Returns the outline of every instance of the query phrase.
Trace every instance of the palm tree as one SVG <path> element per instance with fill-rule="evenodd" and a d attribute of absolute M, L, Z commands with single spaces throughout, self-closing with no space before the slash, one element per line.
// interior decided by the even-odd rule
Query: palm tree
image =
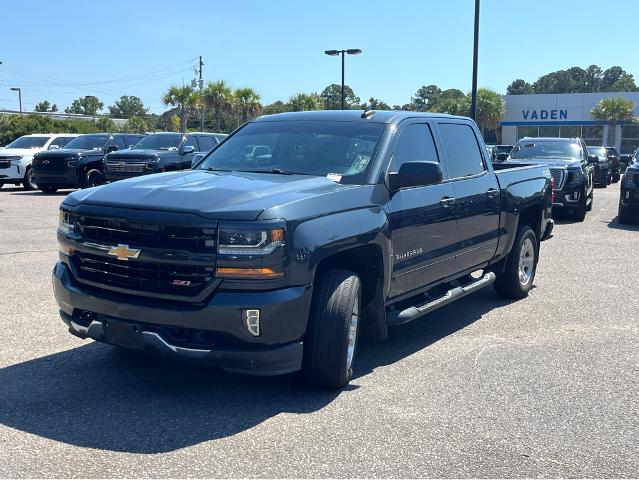
<path fill-rule="evenodd" d="M 232 106 L 233 96 L 232 89 L 228 86 L 224 80 L 219 80 L 215 82 L 209 82 L 203 91 L 203 103 L 209 108 L 213 109 L 215 116 L 216 132 L 221 132 L 221 120 L 223 110 L 228 109 Z"/>
<path fill-rule="evenodd" d="M 321 110 L 323 106 L 323 99 L 316 93 L 307 94 L 305 93 L 299 93 L 289 98 L 288 102 L 288 106 L 291 111 L 300 111 Z"/>
<path fill-rule="evenodd" d="M 239 112 L 242 123 L 245 123 L 251 117 L 257 114 L 261 110 L 261 106 L 259 102 L 260 97 L 250 86 L 245 88 L 240 88 L 235 90 L 233 94 L 235 104 Z"/>
<path fill-rule="evenodd" d="M 200 104 L 200 96 L 191 86 L 180 86 L 172 85 L 163 96 L 163 103 L 176 107 L 177 107 L 180 120 L 180 132 L 184 133 L 186 129 L 186 125 L 189 113 L 190 113 L 197 109 Z"/>
<path fill-rule="evenodd" d="M 591 111 L 591 115 L 593 119 L 608 122 L 607 146 L 614 146 L 616 141 L 616 127 L 618 122 L 635 119 L 633 113 L 635 106 L 634 102 L 621 98 L 607 98 L 600 101 Z"/>

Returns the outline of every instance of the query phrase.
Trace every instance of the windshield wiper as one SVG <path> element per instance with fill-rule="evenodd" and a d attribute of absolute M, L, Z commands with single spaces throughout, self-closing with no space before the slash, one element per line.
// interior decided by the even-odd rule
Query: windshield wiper
<path fill-rule="evenodd" d="M 263 169 L 241 170 L 236 170 L 237 172 L 256 173 L 267 173 L 285 175 L 309 175 L 303 173 L 286 171 L 278 168 L 274 168 L 270 169 Z"/>

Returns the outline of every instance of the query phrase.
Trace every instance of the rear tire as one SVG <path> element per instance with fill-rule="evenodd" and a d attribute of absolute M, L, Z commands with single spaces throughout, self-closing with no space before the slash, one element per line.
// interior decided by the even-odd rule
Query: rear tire
<path fill-rule="evenodd" d="M 536 269 L 538 257 L 538 244 L 536 236 L 530 226 L 523 225 L 518 228 L 515 240 L 513 246 L 504 266 L 504 271 L 496 274 L 496 280 L 494 284 L 495 290 L 501 297 L 511 299 L 520 299 L 526 297 L 533 285 Z"/>
<path fill-rule="evenodd" d="M 620 224 L 626 224 L 630 223 L 630 217 L 628 214 L 627 209 L 625 209 L 621 206 L 620 202 L 618 209 L 618 220 Z"/>
<path fill-rule="evenodd" d="M 38 188 L 37 184 L 33 181 L 33 175 L 31 167 L 28 167 L 25 173 L 24 179 L 23 182 L 23 189 L 29 191 L 38 189 Z"/>
<path fill-rule="evenodd" d="M 618 173 L 617 173 L 613 175 L 613 183 L 615 183 L 619 182 L 620 178 L 620 174 Z"/>
<path fill-rule="evenodd" d="M 56 187 L 51 186 L 43 185 L 45 186 L 40 186 L 39 189 L 41 191 L 44 193 L 50 194 L 54 193 L 59 189 Z"/>
<path fill-rule="evenodd" d="M 341 388 L 347 385 L 352 377 L 360 321 L 359 316 L 361 309 L 361 283 L 359 277 L 351 271 L 330 269 L 319 277 L 313 297 L 308 327 L 304 342 L 303 365 L 302 369 L 305 381 L 310 384 L 328 388 Z"/>

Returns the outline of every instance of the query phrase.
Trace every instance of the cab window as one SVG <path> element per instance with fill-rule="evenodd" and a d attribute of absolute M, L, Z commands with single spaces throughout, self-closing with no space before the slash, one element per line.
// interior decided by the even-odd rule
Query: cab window
<path fill-rule="evenodd" d="M 474 132 L 471 126 L 461 123 L 439 123 L 438 126 L 442 142 L 447 155 L 447 163 L 450 173 L 450 178 L 462 178 L 483 173 L 486 169 L 483 156 Z"/>
<path fill-rule="evenodd" d="M 400 133 L 395 146 L 388 171 L 391 172 L 398 172 L 402 164 L 406 162 L 420 161 L 439 162 L 437 151 L 434 142 L 431 130 L 429 124 L 408 124 Z"/>

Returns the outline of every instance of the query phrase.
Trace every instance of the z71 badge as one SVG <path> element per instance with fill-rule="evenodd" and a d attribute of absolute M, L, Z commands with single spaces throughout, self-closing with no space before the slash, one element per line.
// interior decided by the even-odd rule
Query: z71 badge
<path fill-rule="evenodd" d="M 418 249 L 411 250 L 400 254 L 396 254 L 395 256 L 395 260 L 398 261 L 398 262 L 414 256 L 419 255 L 423 252 L 422 248 L 418 248 Z"/>

